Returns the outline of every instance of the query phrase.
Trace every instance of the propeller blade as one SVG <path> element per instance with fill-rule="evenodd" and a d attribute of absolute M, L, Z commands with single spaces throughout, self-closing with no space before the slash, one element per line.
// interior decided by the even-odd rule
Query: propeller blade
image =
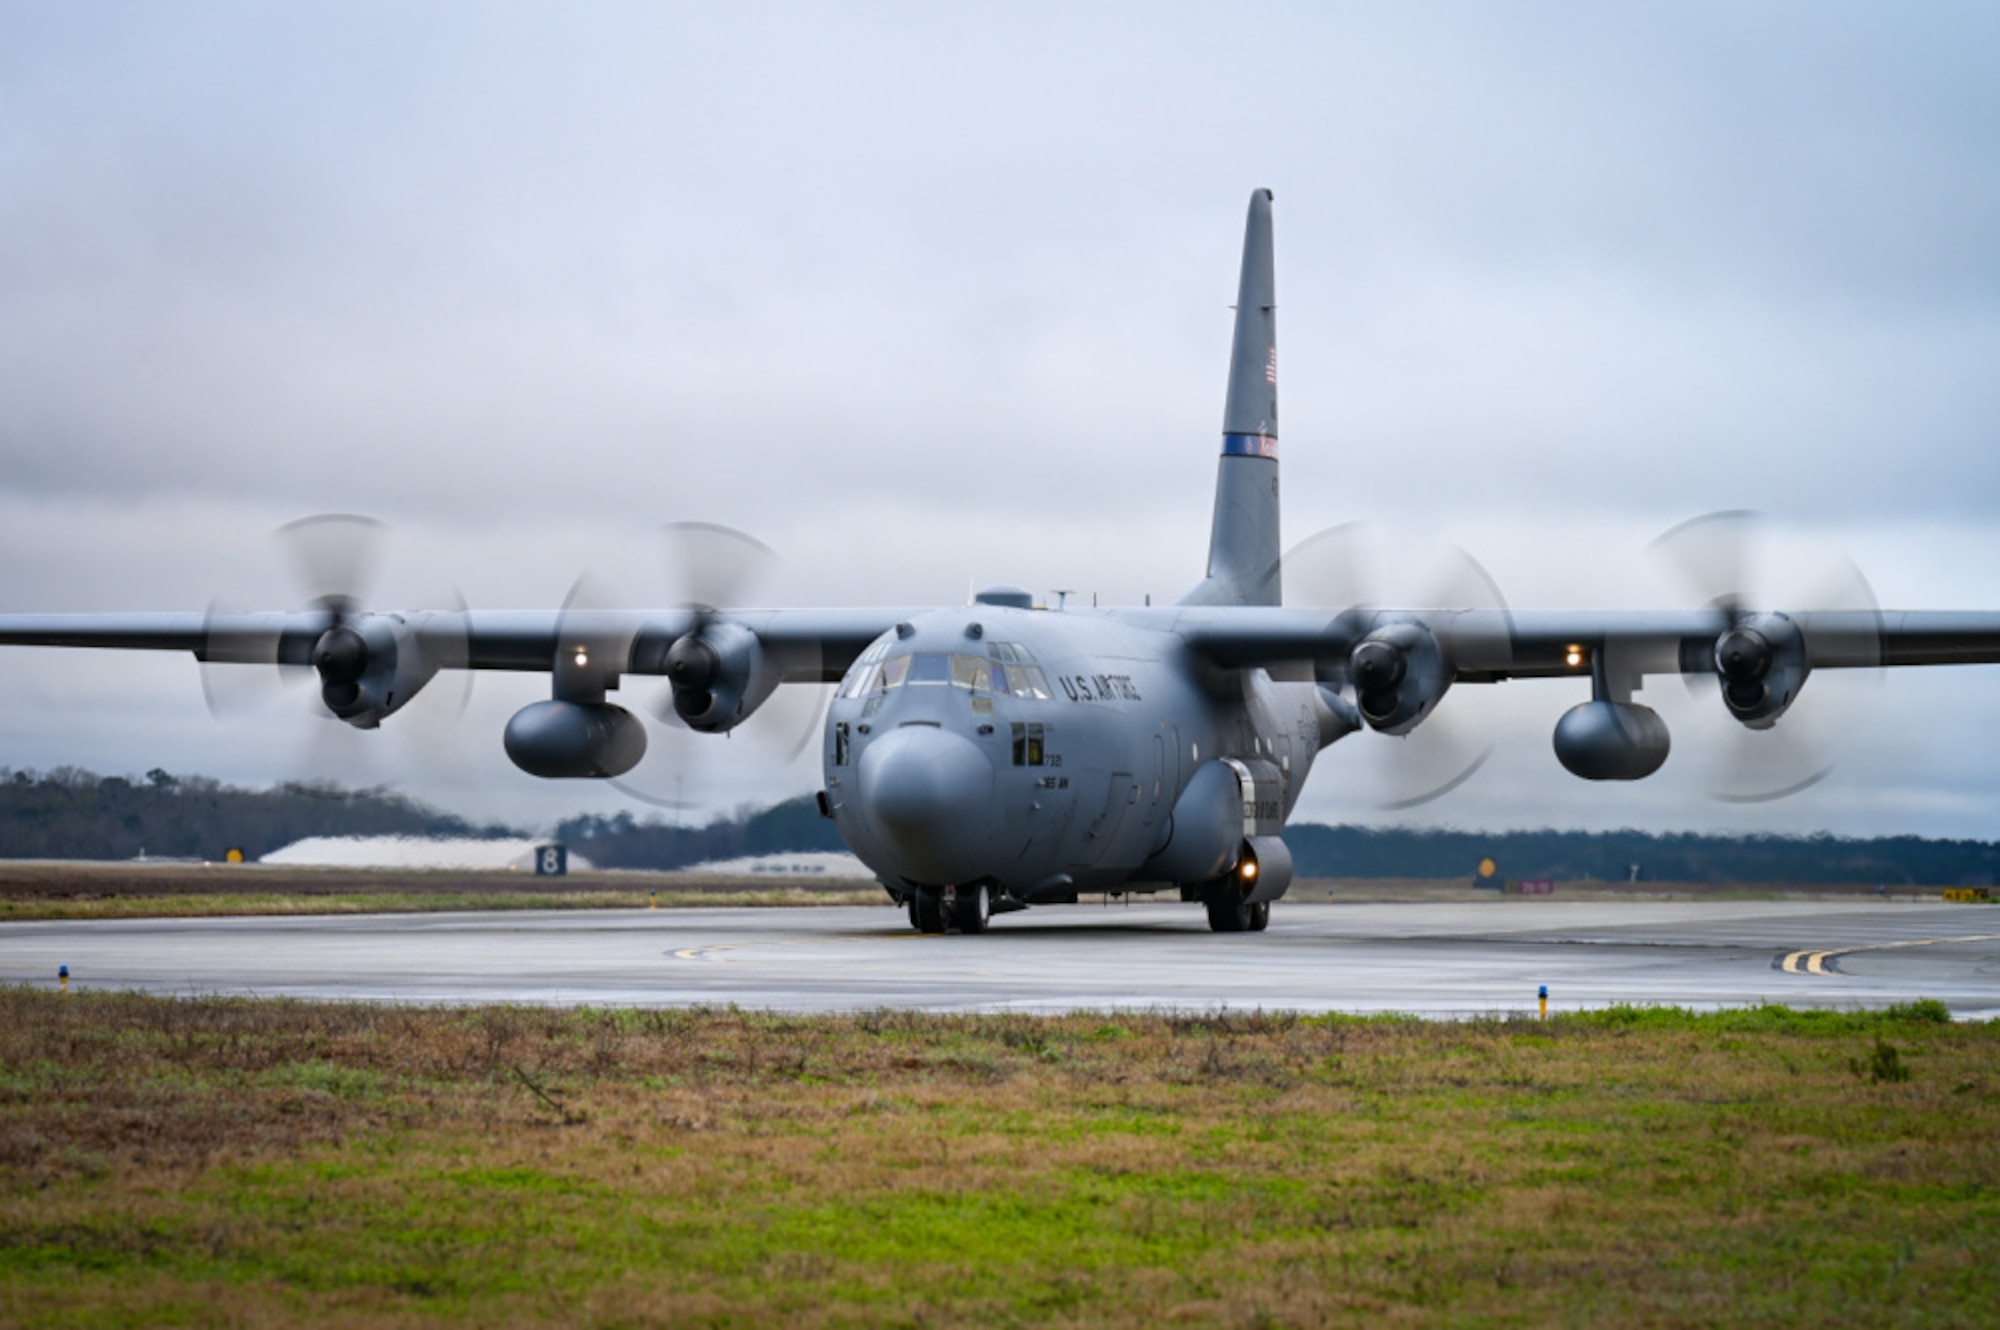
<path fill-rule="evenodd" d="M 603 578 L 592 572 L 584 572 L 572 583 L 558 612 L 557 630 L 560 657 L 559 666 L 598 667 L 613 681 L 625 671 L 640 626 L 636 615 L 619 612 L 618 601 Z"/>
<path fill-rule="evenodd" d="M 837 687 L 829 684 L 807 685 L 782 685 L 760 711 L 775 706 L 783 706 L 789 709 L 791 717 L 773 716 L 768 731 L 783 763 L 789 765 L 807 752 L 824 731 L 826 716 Z"/>
<path fill-rule="evenodd" d="M 274 536 L 290 558 L 311 603 L 324 606 L 338 619 L 367 601 L 380 561 L 381 544 L 388 528 L 377 519 L 351 514 L 323 514 L 297 520 L 280 527 Z"/>
<path fill-rule="evenodd" d="M 654 723 L 647 754 L 635 769 L 608 783 L 626 796 L 656 807 L 685 812 L 713 807 L 711 774 L 729 751 L 720 745 L 738 736 L 790 765 L 816 741 L 832 689 L 817 683 L 822 659 L 815 647 L 788 648 L 779 666 L 786 681 L 745 721 L 722 738 L 692 731 L 675 707 L 673 684 L 661 688 L 640 711 Z M 779 557 L 768 545 L 734 528 L 708 522 L 675 522 L 664 527 L 670 603 L 693 612 L 687 629 L 669 651 L 669 679 L 700 680 L 704 663 L 703 634 L 717 612 L 738 607 L 775 571 Z M 592 579 L 580 579 L 564 609 L 592 608 L 603 598 L 602 584 Z"/>
<path fill-rule="evenodd" d="M 1704 605 L 1734 614 L 1743 610 L 1749 590 L 1759 582 L 1758 550 L 1768 529 L 1768 518 L 1754 510 L 1725 510 L 1697 516 L 1672 528 L 1655 538 L 1649 550 L 1665 563 Z"/>
<path fill-rule="evenodd" d="M 470 666 L 469 604 L 461 588 L 454 584 L 447 588 L 446 601 L 448 612 L 434 617 L 426 622 L 423 633 L 424 651 L 438 672 L 411 705 L 419 705 L 426 698 L 433 698 L 432 713 L 440 713 L 454 721 L 463 716 L 469 706 L 475 678 Z"/>
<path fill-rule="evenodd" d="M 1445 797 L 1472 779 L 1495 753 L 1493 743 L 1471 739 L 1455 714 L 1441 720 L 1436 712 L 1405 737 L 1375 736 L 1387 742 L 1404 746 L 1401 751 L 1390 750 L 1388 777 L 1374 795 L 1376 806 L 1385 811 L 1401 811 L 1420 807 Z"/>
<path fill-rule="evenodd" d="M 1399 531 L 1380 523 L 1358 521 L 1332 526 L 1305 538 L 1284 556 L 1283 579 L 1288 601 L 1341 613 L 1379 609 L 1508 610 L 1505 596 L 1488 570 L 1464 549 L 1430 534 Z M 1385 812 L 1412 809 L 1442 798 L 1469 781 L 1495 752 L 1494 744 L 1472 732 L 1448 696 L 1407 736 L 1372 733 L 1358 747 L 1356 776 L 1369 791 L 1372 805 Z M 1340 676 L 1328 681 L 1352 689 L 1352 681 Z"/>
<path fill-rule="evenodd" d="M 263 710 L 285 691 L 286 685 L 298 683 L 311 676 L 309 670 L 279 664 L 280 635 L 276 630 L 245 633 L 241 626 L 246 616 L 217 600 L 211 601 L 206 612 L 206 645 L 198 668 L 204 699 L 212 716 L 224 718 Z"/>
<path fill-rule="evenodd" d="M 413 755 L 399 743 L 393 756 L 386 748 L 385 728 L 377 731 L 361 731 L 339 720 L 315 700 L 315 711 L 299 723 L 305 727 L 298 737 L 291 763 L 300 780 L 309 784 L 324 783 L 350 790 L 389 791 L 399 784 L 398 774 Z"/>
<path fill-rule="evenodd" d="M 363 742 L 372 744 L 372 751 L 392 758 L 397 769 L 413 765 L 439 771 L 454 749 L 453 735 L 469 709 L 476 675 L 470 668 L 470 647 L 467 626 L 468 603 L 459 587 L 448 586 L 440 601 L 450 608 L 421 617 L 419 638 L 426 661 L 437 671 L 411 700 L 382 723 L 379 735 L 361 735 Z"/>
<path fill-rule="evenodd" d="M 743 597 L 767 579 L 777 566 L 778 556 L 769 546 L 740 530 L 720 524 L 701 522 L 674 522 L 663 527 L 671 588 L 676 598 L 673 603 L 705 613 L 743 605 Z"/>
<path fill-rule="evenodd" d="M 278 743 L 297 748 L 291 765 L 303 779 L 389 789 L 392 773 L 442 761 L 452 750 L 444 731 L 466 711 L 472 681 L 465 597 L 453 587 L 444 598 L 444 610 L 410 616 L 421 628 L 422 649 L 438 673 L 381 727 L 390 737 L 358 730 L 338 720 L 326 707 L 319 686 L 325 676 L 303 660 L 301 639 L 282 641 L 276 629 L 245 631 L 255 617 L 232 614 L 218 599 L 208 607 L 209 634 L 201 669 L 204 696 L 213 715 L 228 722 L 254 717 L 262 736 L 274 729 L 269 702 L 300 682 L 313 682 L 309 704 L 276 721 Z M 320 617 L 302 645 L 311 646 L 365 608 L 366 594 L 373 585 L 388 528 L 376 519 L 350 514 L 326 514 L 290 522 L 273 533 L 271 538 L 292 568 L 307 606 Z M 339 642 L 327 658 L 339 663 Z M 357 673 L 366 660 L 348 662 Z"/>
<path fill-rule="evenodd" d="M 1732 804 L 1757 804 L 1785 799 L 1821 783 L 1836 769 L 1838 750 L 1855 714 L 1868 710 L 1868 694 L 1880 686 L 1881 635 L 1879 603 L 1867 578 L 1852 560 L 1831 545 L 1756 511 L 1730 510 L 1700 516 L 1678 525 L 1652 541 L 1651 552 L 1707 605 L 1718 610 L 1718 640 L 1740 617 L 1765 612 L 1785 613 L 1809 624 L 1814 613 L 1838 613 L 1837 627 L 1823 624 L 1807 635 L 1807 648 L 1822 662 L 1838 661 L 1843 668 L 1816 668 L 1795 701 L 1769 729 L 1753 730 L 1722 714 L 1723 731 L 1689 747 L 1703 769 L 1701 781 L 1713 799 Z M 1717 676 L 1691 673 L 1682 679 L 1700 704 L 1704 727 L 1722 710 Z"/>

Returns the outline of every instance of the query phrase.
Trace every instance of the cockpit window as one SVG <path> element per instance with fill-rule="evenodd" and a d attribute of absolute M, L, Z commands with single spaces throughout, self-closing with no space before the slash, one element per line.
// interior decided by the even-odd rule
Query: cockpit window
<path fill-rule="evenodd" d="M 859 698 L 908 686 L 947 685 L 967 690 L 1030 700 L 1049 700 L 1053 697 L 1042 669 L 1034 664 L 1001 663 L 999 652 L 1002 647 L 1018 659 L 1027 660 L 1026 648 L 1004 643 L 992 644 L 996 658 L 967 654 L 921 653 L 886 657 L 887 642 L 879 642 L 858 658 L 843 682 L 839 694 L 844 699 Z"/>
<path fill-rule="evenodd" d="M 880 666 L 895 639 L 894 633 L 884 633 L 872 642 L 856 660 L 847 673 L 838 695 L 843 699 L 860 698 L 875 687 Z"/>
<path fill-rule="evenodd" d="M 956 686 L 981 691 L 993 691 L 991 668 L 988 661 L 982 657 L 967 655 L 954 655 L 951 659 L 952 675 L 951 682 Z"/>
<path fill-rule="evenodd" d="M 1003 667 L 1007 683 L 1007 690 L 1015 697 L 1034 700 L 1051 700 L 1052 694 L 1041 668 L 1033 665 L 1009 665 Z"/>
<path fill-rule="evenodd" d="M 942 654 L 921 653 L 907 658 L 909 671 L 904 682 L 911 685 L 943 685 L 951 682 L 950 657 Z"/>

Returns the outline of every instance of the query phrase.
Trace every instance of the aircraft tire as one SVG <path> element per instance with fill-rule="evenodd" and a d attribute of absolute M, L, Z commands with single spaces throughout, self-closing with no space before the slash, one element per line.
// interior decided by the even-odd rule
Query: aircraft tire
<path fill-rule="evenodd" d="M 990 921 L 990 897 L 985 885 L 979 884 L 969 887 L 960 887 L 955 892 L 950 924 L 955 931 L 966 934 L 984 933 Z"/>
<path fill-rule="evenodd" d="M 922 933 L 940 934 L 946 931 L 947 923 L 939 892 L 920 888 L 912 892 L 909 904 L 912 926 Z"/>
<path fill-rule="evenodd" d="M 1247 926 L 1248 931 L 1258 932 L 1265 931 L 1268 927 L 1270 916 L 1270 902 L 1257 902 L 1249 907 L 1249 918 Z"/>
<path fill-rule="evenodd" d="M 1252 927 L 1252 907 L 1246 904 L 1231 890 L 1225 888 L 1207 895 L 1204 901 L 1211 930 L 1220 933 L 1233 933 L 1247 931 Z"/>

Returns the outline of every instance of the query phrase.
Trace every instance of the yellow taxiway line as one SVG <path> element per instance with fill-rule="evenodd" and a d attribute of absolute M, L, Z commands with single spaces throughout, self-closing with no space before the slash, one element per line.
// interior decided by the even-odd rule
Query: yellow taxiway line
<path fill-rule="evenodd" d="M 1858 945 L 1836 948 L 1798 950 L 1786 955 L 1779 966 L 1784 973 L 1822 975 L 1839 974 L 1839 969 L 1827 969 L 1828 964 L 1839 957 L 1856 953 L 1950 944 L 2000 940 L 2000 934 L 1988 934 L 1912 940 Z"/>

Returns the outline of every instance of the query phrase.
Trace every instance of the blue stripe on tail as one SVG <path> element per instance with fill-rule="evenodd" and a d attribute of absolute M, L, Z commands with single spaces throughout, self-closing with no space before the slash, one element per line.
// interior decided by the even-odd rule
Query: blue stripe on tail
<path fill-rule="evenodd" d="M 1226 456 L 1243 456 L 1276 458 L 1278 454 L 1278 441 L 1275 436 L 1264 434 L 1245 434 L 1225 433 L 1223 437 L 1222 453 Z"/>

